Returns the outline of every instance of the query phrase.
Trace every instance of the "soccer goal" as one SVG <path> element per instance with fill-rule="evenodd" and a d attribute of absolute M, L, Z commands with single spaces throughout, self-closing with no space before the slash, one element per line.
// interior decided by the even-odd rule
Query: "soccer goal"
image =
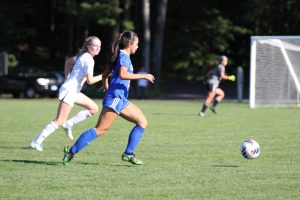
<path fill-rule="evenodd" d="M 251 38 L 250 85 L 250 108 L 261 107 L 272 107 L 293 106 L 300 105 L 300 36 L 252 36 Z"/>

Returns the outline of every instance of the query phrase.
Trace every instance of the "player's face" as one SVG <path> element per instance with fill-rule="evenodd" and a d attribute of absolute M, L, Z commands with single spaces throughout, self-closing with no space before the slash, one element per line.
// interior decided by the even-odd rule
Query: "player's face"
<path fill-rule="evenodd" d="M 98 55 L 100 51 L 101 47 L 101 42 L 98 40 L 94 40 L 86 47 L 88 48 L 88 52 L 93 56 Z"/>
<path fill-rule="evenodd" d="M 135 37 L 134 41 L 129 45 L 130 49 L 130 53 L 133 54 L 135 53 L 138 48 L 139 39 L 136 37 Z"/>
<path fill-rule="evenodd" d="M 228 59 L 223 59 L 221 63 L 224 67 L 225 66 L 228 64 Z"/>

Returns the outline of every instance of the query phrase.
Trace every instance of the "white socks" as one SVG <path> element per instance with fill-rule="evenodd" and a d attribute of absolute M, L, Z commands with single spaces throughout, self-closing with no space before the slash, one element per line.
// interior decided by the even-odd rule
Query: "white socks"
<path fill-rule="evenodd" d="M 57 129 L 58 129 L 58 127 L 55 123 L 51 121 L 39 134 L 35 139 L 34 141 L 40 144 L 49 136 Z M 84 120 L 93 115 L 87 110 L 83 110 L 79 112 L 76 115 L 66 122 L 69 126 L 72 126 L 77 123 Z"/>
<path fill-rule="evenodd" d="M 69 120 L 65 121 L 67 122 L 65 123 L 69 125 L 72 126 L 77 123 L 82 121 L 91 116 L 93 115 L 87 110 L 83 110 L 81 111 L 80 111 L 73 117 Z"/>
<path fill-rule="evenodd" d="M 40 144 L 50 135 L 55 131 L 58 127 L 55 123 L 51 121 L 40 133 L 36 138 L 35 141 L 36 142 Z"/>

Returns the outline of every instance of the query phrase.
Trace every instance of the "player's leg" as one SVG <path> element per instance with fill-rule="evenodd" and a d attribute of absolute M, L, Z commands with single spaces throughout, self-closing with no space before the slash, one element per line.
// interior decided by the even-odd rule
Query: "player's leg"
<path fill-rule="evenodd" d="M 64 152 L 65 152 L 63 160 L 63 163 L 66 164 L 73 158 L 73 156 L 79 152 L 88 145 L 99 136 L 104 134 L 111 126 L 113 122 L 114 122 L 118 115 L 112 110 L 108 108 L 104 107 L 103 108 L 99 117 L 98 120 L 97 124 L 95 128 L 91 128 L 83 132 L 75 143 L 71 148 L 67 147 L 65 147 Z"/>
<path fill-rule="evenodd" d="M 214 98 L 216 93 L 214 92 L 208 92 L 208 94 L 204 102 L 202 107 L 201 112 L 202 113 L 204 114 L 206 112 L 207 108 L 210 104 Z"/>
<path fill-rule="evenodd" d="M 67 118 L 72 108 L 71 106 L 66 103 L 62 101 L 60 101 L 60 102 L 57 113 L 56 119 L 45 126 L 44 128 L 31 143 L 31 147 L 39 151 L 43 151 L 43 149 L 42 142 L 54 132 Z"/>
<path fill-rule="evenodd" d="M 205 113 L 208 107 L 213 100 L 216 94 L 216 89 L 217 85 L 212 83 L 208 83 L 204 86 L 206 86 L 207 94 L 207 96 L 202 106 L 202 108 L 199 113 L 200 116 L 203 117 L 205 116 Z"/>
<path fill-rule="evenodd" d="M 122 160 L 130 162 L 134 164 L 140 165 L 143 164 L 142 161 L 139 160 L 135 157 L 134 152 L 142 137 L 144 133 L 144 131 L 148 124 L 148 122 L 142 111 L 135 105 L 131 103 L 123 109 L 120 114 L 121 117 L 137 125 L 131 130 L 128 140 L 128 143 L 126 148 L 125 151 L 122 156 Z"/>
<path fill-rule="evenodd" d="M 98 107 L 96 103 L 91 99 L 85 95 L 79 92 L 75 101 L 75 104 L 81 106 L 85 108 L 85 109 L 80 111 L 74 116 L 63 124 L 63 128 L 64 128 L 68 137 L 72 140 L 73 140 L 72 127 L 76 124 L 80 122 L 97 113 L 98 111 Z"/>
<path fill-rule="evenodd" d="M 205 113 L 208 107 L 213 100 L 216 94 L 216 86 L 213 84 L 207 84 L 206 86 L 207 92 L 208 90 L 207 96 L 203 104 L 201 111 L 199 113 L 200 116 L 203 117 L 205 116 Z"/>
<path fill-rule="evenodd" d="M 214 100 L 213 104 L 210 108 L 213 113 L 216 113 L 216 110 L 215 109 L 218 104 L 218 103 L 222 101 L 225 95 L 223 90 L 219 88 L 217 88 L 216 91 L 216 96 Z"/>

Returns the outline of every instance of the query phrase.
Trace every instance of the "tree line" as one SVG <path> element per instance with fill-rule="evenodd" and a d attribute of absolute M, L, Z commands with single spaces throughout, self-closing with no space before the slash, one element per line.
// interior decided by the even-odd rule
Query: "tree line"
<path fill-rule="evenodd" d="M 211 0 L 178 0 L 174 1 L 160 0 L 34 0 L 24 1 L 20 0 L 12 0 L 8 1 L 1 1 L 0 10 L 0 51 L 4 51 L 10 54 L 12 59 L 16 59 L 19 66 L 46 68 L 53 68 L 62 71 L 64 59 L 69 56 L 76 54 L 84 38 L 90 35 L 99 36 L 102 42 L 102 49 L 100 55 L 95 57 L 96 63 L 95 70 L 103 71 L 110 56 L 111 43 L 118 34 L 125 30 L 134 30 L 140 37 L 140 49 L 133 59 L 135 66 L 145 66 L 161 80 L 173 80 L 202 81 L 207 70 L 217 64 L 219 55 L 224 54 L 230 58 L 230 66 L 243 66 L 247 73 L 249 69 L 250 43 L 250 35 L 298 35 L 300 30 L 300 2 L 295 0 Z"/>

